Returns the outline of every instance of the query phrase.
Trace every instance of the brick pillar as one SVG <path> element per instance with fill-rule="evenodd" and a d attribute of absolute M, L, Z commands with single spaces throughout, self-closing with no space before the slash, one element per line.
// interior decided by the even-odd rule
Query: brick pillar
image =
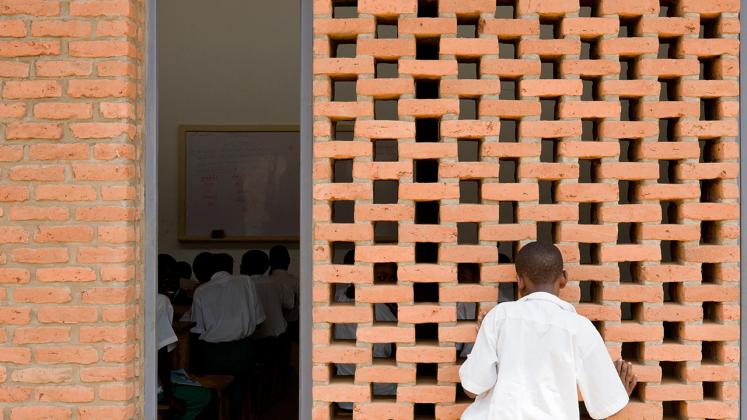
<path fill-rule="evenodd" d="M 737 418 L 739 349 L 738 146 L 738 1 L 579 0 L 318 0 L 314 2 L 314 278 L 313 343 L 314 419 L 333 417 L 338 402 L 354 403 L 354 418 L 457 418 L 469 402 L 458 390 L 459 345 L 474 341 L 477 323 L 474 317 L 458 319 L 457 303 L 476 303 L 482 315 L 500 301 L 515 300 L 513 255 L 520 245 L 535 239 L 556 243 L 563 253 L 571 281 L 561 295 L 595 323 L 613 356 L 632 360 L 641 382 L 621 418 Z M 375 304 L 397 304 L 397 323 L 376 320 Z M 396 263 L 396 283 L 379 283 L 377 265 Z M 397 383 L 395 396 L 374 395 L 380 383 Z M 375 345 L 396 346 L 396 356 L 377 358 Z M 476 266 L 479 277 L 469 284 L 461 274 Z M 335 332 L 356 323 L 356 339 Z M 338 374 L 337 364 L 355 365 L 355 374 Z M 345 252 L 355 249 L 354 261 L 344 261 Z"/>
<path fill-rule="evenodd" d="M 11 419 L 51 418 L 59 419 L 128 418 L 135 416 L 141 391 L 141 349 L 142 324 L 140 250 L 142 201 L 141 155 L 143 110 L 142 97 L 144 5 L 139 1 L 113 0 L 97 1 L 3 0 L 0 6 L 0 236 L 0 417 Z"/>

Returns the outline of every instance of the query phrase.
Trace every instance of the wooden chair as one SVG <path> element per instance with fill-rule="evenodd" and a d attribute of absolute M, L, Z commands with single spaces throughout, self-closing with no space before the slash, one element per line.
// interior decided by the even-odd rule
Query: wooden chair
<path fill-rule="evenodd" d="M 218 416 L 218 420 L 230 420 L 230 412 L 229 399 L 225 394 L 225 390 L 234 382 L 234 377 L 229 375 L 205 375 L 203 376 L 194 376 L 194 379 L 198 381 L 204 388 L 210 389 L 215 391 L 217 395 L 219 411 Z"/>

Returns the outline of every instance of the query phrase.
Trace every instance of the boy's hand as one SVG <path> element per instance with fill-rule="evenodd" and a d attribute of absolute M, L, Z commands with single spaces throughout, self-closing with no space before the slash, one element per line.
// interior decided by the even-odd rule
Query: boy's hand
<path fill-rule="evenodd" d="M 633 372 L 633 368 L 631 363 L 627 362 L 622 359 L 620 359 L 614 362 L 617 371 L 624 386 L 629 396 L 635 387 L 638 381 L 637 377 Z"/>

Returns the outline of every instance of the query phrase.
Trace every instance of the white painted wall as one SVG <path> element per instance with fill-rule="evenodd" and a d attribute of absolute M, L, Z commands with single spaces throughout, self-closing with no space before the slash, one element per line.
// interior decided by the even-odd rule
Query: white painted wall
<path fill-rule="evenodd" d="M 299 124 L 300 13 L 298 0 L 251 1 L 247 0 L 158 0 L 159 128 L 159 251 L 173 254 L 177 259 L 191 261 L 196 254 L 204 250 L 231 253 L 238 263 L 241 254 L 248 248 L 268 249 L 272 244 L 232 244 L 228 245 L 182 244 L 178 242 L 178 126 L 189 124 L 222 125 L 295 125 Z M 288 244 L 293 260 L 291 270 L 297 272 L 298 253 L 297 244 Z"/>

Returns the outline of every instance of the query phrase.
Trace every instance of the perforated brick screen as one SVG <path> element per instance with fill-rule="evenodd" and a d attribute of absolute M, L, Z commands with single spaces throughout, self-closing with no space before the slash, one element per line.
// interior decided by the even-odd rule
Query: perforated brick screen
<path fill-rule="evenodd" d="M 351 415 L 356 418 L 457 418 L 469 403 L 459 385 L 458 371 L 465 345 L 476 338 L 477 313 L 485 313 L 498 302 L 516 299 L 513 258 L 520 245 L 535 240 L 556 243 L 562 250 L 571 281 L 561 295 L 597 325 L 613 356 L 632 360 L 641 382 L 620 418 L 737 418 L 739 337 L 738 202 L 738 0 L 691 0 L 660 1 L 496 0 L 315 0 L 314 7 L 314 277 L 313 343 L 314 418 Z"/>

